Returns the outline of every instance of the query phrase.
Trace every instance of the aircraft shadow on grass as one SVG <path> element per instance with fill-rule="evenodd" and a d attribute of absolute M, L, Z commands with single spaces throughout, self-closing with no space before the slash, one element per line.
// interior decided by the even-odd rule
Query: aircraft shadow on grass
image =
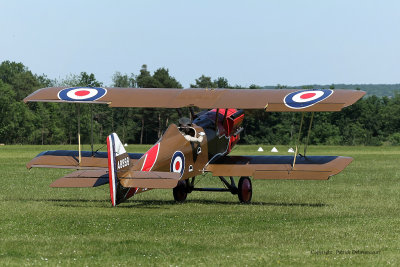
<path fill-rule="evenodd" d="M 325 207 L 328 205 L 324 203 L 301 203 L 279 202 L 253 202 L 250 204 L 242 204 L 235 201 L 224 201 L 206 200 L 194 199 L 192 200 L 187 200 L 186 203 L 188 204 L 193 203 L 200 204 L 215 205 L 238 206 L 265 206 L 288 207 Z M 83 203 L 94 203 L 92 204 L 108 203 L 109 202 L 108 198 L 103 200 L 97 199 L 46 199 L 24 198 L 15 198 L 8 201 L 14 201 L 27 202 L 31 201 L 38 202 L 47 202 L 54 203 L 59 206 L 66 207 L 89 207 Z M 120 205 L 119 208 L 137 208 L 158 209 L 162 208 L 166 209 L 168 206 L 181 205 L 186 205 L 183 203 L 179 203 L 173 200 L 142 200 L 137 200 L 128 201 L 125 205 Z"/>
<path fill-rule="evenodd" d="M 204 200 L 195 199 L 193 200 L 187 200 L 186 203 L 188 204 L 193 203 L 200 204 L 215 205 L 238 206 L 266 206 L 301 207 L 323 207 L 327 205 L 323 203 L 295 203 L 275 202 L 277 203 L 271 202 L 253 202 L 250 204 L 245 204 L 239 203 L 235 201 L 226 201 Z M 154 206 L 163 206 L 182 205 L 186 205 L 182 203 L 178 203 L 174 201 L 158 200 L 138 200 L 134 201 L 128 202 L 129 205 L 119 206 L 122 208 L 150 208 Z"/>

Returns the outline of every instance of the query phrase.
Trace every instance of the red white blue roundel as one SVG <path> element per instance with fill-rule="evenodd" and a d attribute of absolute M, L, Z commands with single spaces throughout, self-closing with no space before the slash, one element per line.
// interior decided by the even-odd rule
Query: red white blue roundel
<path fill-rule="evenodd" d="M 181 178 L 183 174 L 185 167 L 185 159 L 184 154 L 180 151 L 176 151 L 172 157 L 170 167 L 170 171 L 172 172 L 176 172 L 181 174 Z"/>
<path fill-rule="evenodd" d="M 293 92 L 285 96 L 284 101 L 285 105 L 290 108 L 295 109 L 301 109 L 309 107 L 329 97 L 333 92 L 332 90 L 328 89 L 317 89 L 313 90 L 305 90 Z"/>
<path fill-rule="evenodd" d="M 62 90 L 58 93 L 58 97 L 60 100 L 69 101 L 94 101 L 106 95 L 107 91 L 107 90 L 103 88 L 99 88 L 93 87 L 95 88 L 83 87 L 75 87 L 71 88 L 67 88 Z"/>

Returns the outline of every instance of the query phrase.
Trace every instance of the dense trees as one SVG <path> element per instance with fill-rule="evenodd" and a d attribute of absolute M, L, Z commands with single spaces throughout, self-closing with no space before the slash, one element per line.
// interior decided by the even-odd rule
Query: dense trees
<path fill-rule="evenodd" d="M 0 63 L 0 143 L 13 144 L 50 144 L 77 143 L 78 113 L 80 118 L 82 143 L 90 143 L 91 133 L 91 123 L 93 117 L 94 143 L 104 143 L 107 135 L 112 132 L 117 132 L 123 141 L 127 143 L 154 143 L 171 123 L 176 123 L 178 119 L 176 110 L 164 109 L 134 108 L 110 108 L 105 105 L 38 103 L 23 104 L 22 99 L 38 88 L 52 86 L 90 86 L 94 87 L 103 86 L 93 74 L 82 72 L 78 75 L 71 75 L 62 80 L 52 80 L 43 75 L 33 74 L 24 64 L 7 61 Z M 379 145 L 384 143 L 400 145 L 400 94 L 396 94 L 392 97 L 378 97 L 373 95 L 365 98 L 340 112 L 330 113 L 315 113 L 313 128 L 310 137 L 310 144 L 349 145 Z M 295 144 L 301 118 L 301 113 L 269 113 L 257 111 L 246 111 L 242 142 L 250 144 Z M 112 76 L 113 86 L 117 87 L 166 88 L 182 88 L 181 84 L 169 74 L 169 70 L 165 68 L 159 68 L 152 74 L 144 64 L 137 74 L 124 74 L 117 72 Z M 240 88 L 239 84 L 231 86 L 226 78 L 220 77 L 214 80 L 210 77 L 202 75 L 190 86 L 197 88 Z M 301 139 L 306 139 L 307 127 L 304 127 Z M 311 114 L 306 114 L 305 118 L 306 124 L 310 119 Z M 252 84 L 249 90 L 262 87 Z M 185 108 L 183 114 L 190 117 L 189 111 Z M 277 85 L 276 89 L 287 88 L 283 85 Z M 305 88 L 312 88 L 315 86 L 306 86 Z M 325 88 L 334 86 L 329 84 Z"/>

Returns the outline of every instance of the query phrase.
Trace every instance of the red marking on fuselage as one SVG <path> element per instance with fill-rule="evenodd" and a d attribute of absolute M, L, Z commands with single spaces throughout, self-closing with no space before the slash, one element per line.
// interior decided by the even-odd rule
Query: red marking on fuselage
<path fill-rule="evenodd" d="M 83 90 L 79 90 L 81 91 L 77 91 L 74 93 L 75 95 L 80 97 L 85 96 L 91 93 L 89 92 L 91 91 Z"/>
<path fill-rule="evenodd" d="M 144 156 L 145 157 L 143 165 L 141 171 L 147 171 L 145 172 L 151 171 L 158 157 L 159 149 L 159 143 L 155 144 L 150 150 L 145 153 Z M 130 188 L 125 197 L 127 199 L 128 199 L 137 193 L 140 188 L 135 188 Z"/>
<path fill-rule="evenodd" d="M 157 159 L 159 151 L 159 147 L 160 145 L 158 142 L 157 144 L 153 146 L 150 150 L 145 153 L 145 157 L 143 165 L 141 171 L 151 171 Z"/>
<path fill-rule="evenodd" d="M 302 99 L 308 99 L 313 97 L 317 94 L 315 93 L 306 93 L 302 95 L 299 97 Z"/>

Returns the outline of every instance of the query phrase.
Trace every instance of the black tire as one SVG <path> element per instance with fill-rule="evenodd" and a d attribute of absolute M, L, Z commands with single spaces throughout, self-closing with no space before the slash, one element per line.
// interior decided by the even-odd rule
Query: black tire
<path fill-rule="evenodd" d="M 252 196 L 252 185 L 251 181 L 249 177 L 241 177 L 238 184 L 238 197 L 240 202 L 243 203 L 247 204 L 251 202 Z"/>
<path fill-rule="evenodd" d="M 177 202 L 183 203 L 186 200 L 188 192 L 187 187 L 187 180 L 180 180 L 175 188 L 173 188 L 173 192 L 174 200 Z"/>

